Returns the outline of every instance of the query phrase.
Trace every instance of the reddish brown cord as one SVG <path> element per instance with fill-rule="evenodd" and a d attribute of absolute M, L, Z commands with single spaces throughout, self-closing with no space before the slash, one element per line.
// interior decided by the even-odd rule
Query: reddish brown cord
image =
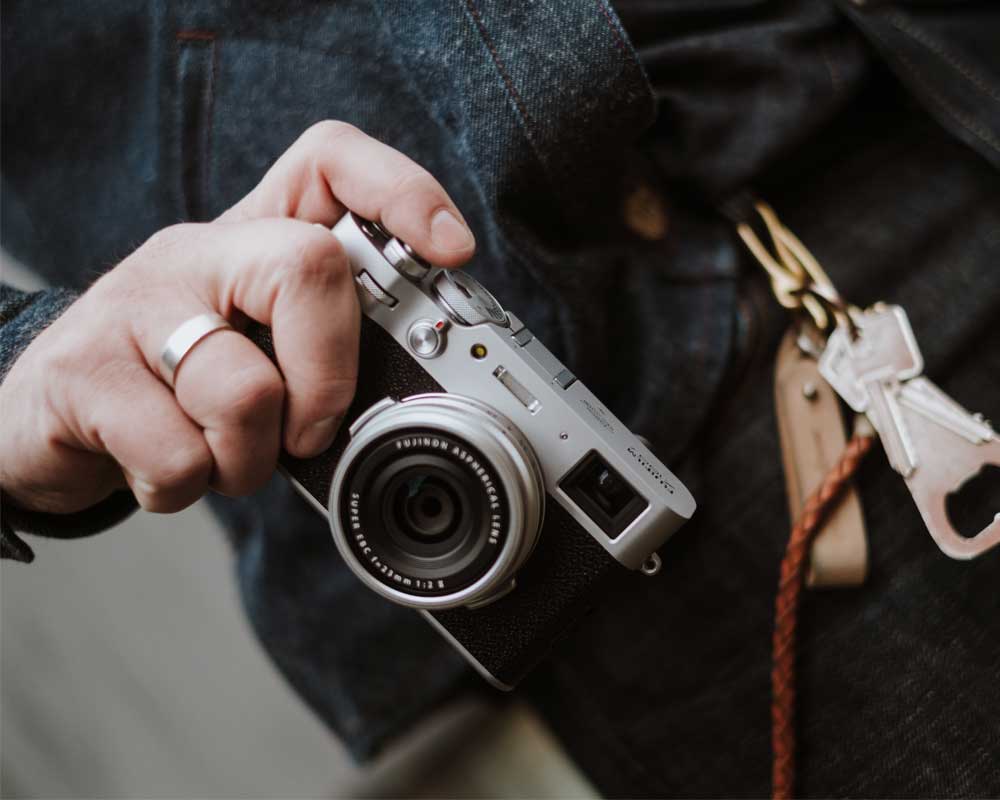
<path fill-rule="evenodd" d="M 787 800 L 793 796 L 795 770 L 795 660 L 796 630 L 800 598 L 809 545 L 848 481 L 858 468 L 864 455 L 870 450 L 873 440 L 870 436 L 855 435 L 848 443 L 838 461 L 826 476 L 820 486 L 807 499 L 801 516 L 792 529 L 781 566 L 779 583 L 775 606 L 775 622 L 772 658 L 772 746 L 773 750 L 772 795 L 775 800 Z"/>

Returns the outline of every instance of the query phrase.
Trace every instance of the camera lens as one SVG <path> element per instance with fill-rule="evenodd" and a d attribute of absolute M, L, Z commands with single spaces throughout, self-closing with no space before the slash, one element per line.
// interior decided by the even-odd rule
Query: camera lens
<path fill-rule="evenodd" d="M 366 570 L 379 581 L 421 596 L 451 593 L 474 583 L 491 567 L 502 548 L 508 532 L 508 498 L 489 461 L 475 448 L 454 436 L 431 430 L 402 430 L 375 441 L 360 454 L 347 478 L 348 491 L 343 495 L 346 527 L 355 532 L 351 543 Z"/>
<path fill-rule="evenodd" d="M 460 505 L 449 488 L 429 473 L 419 472 L 406 481 L 397 491 L 395 502 L 400 527 L 409 531 L 411 536 L 418 540 L 433 541 L 447 535 L 461 519 Z"/>
<path fill-rule="evenodd" d="M 331 526 L 335 541 L 347 564 L 368 586 L 393 601 L 419 608 L 440 609 L 485 602 L 509 585 L 513 575 L 532 551 L 541 526 L 545 493 L 540 468 L 525 438 L 508 420 L 476 400 L 448 395 L 428 394 L 387 405 L 352 436 L 335 473 L 330 498 Z"/>

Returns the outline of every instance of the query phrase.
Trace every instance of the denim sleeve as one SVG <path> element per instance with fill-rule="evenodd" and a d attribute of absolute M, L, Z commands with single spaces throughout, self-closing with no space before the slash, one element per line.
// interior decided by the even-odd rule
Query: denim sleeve
<path fill-rule="evenodd" d="M 7 496 L 0 493 L 0 557 L 29 563 L 35 557 L 31 549 L 14 531 L 60 538 L 75 538 L 97 533 L 119 522 L 135 510 L 136 502 L 130 492 L 120 490 L 91 508 L 78 513 L 63 515 L 27 511 L 17 507 Z M 50 324 L 76 299 L 77 293 L 64 289 L 54 289 L 29 293 L 0 284 L 0 383 L 4 379 L 15 361 L 35 337 Z"/>

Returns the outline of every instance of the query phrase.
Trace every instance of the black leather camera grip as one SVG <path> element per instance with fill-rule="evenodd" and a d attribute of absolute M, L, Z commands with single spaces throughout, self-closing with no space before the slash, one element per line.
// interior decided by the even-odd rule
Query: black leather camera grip
<path fill-rule="evenodd" d="M 403 398 L 418 394 L 444 391 L 442 387 L 387 333 L 376 323 L 362 314 L 358 381 L 355 395 L 332 446 L 319 455 L 308 459 L 298 459 L 282 451 L 279 461 L 288 473 L 325 508 L 328 501 L 332 477 L 336 466 L 349 440 L 348 428 L 363 412 L 386 397 Z M 246 334 L 274 360 L 274 356 L 269 329 L 255 324 Z"/>
<path fill-rule="evenodd" d="M 516 577 L 516 587 L 501 599 L 477 609 L 455 609 L 433 613 L 435 618 L 496 680 L 504 688 L 512 688 L 543 658 L 571 627 L 599 600 L 602 583 L 614 573 L 626 570 L 575 522 L 557 501 L 548 495 L 544 522 L 536 548 Z"/>
<path fill-rule="evenodd" d="M 542 532 L 534 552 L 516 577 L 517 587 L 501 599 L 479 609 L 452 609 L 431 615 L 468 654 L 504 688 L 516 685 L 576 620 L 598 599 L 598 585 L 611 574 L 625 569 L 582 529 L 553 497 L 548 496 Z M 325 509 L 334 469 L 349 440 L 348 427 L 362 412 L 385 397 L 404 398 L 416 394 L 445 391 L 380 325 L 362 316 L 359 370 L 357 392 L 334 443 L 323 453 L 311 459 L 297 459 L 283 452 L 280 459 L 283 468 Z M 274 359 L 269 330 L 254 324 L 246 334 Z"/>

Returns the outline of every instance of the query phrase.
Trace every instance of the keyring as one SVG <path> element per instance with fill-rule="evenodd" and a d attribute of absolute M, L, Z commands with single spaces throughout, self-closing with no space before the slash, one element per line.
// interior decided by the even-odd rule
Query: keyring
<path fill-rule="evenodd" d="M 219 330 L 232 329 L 230 323 L 223 317 L 216 312 L 200 314 L 187 320 L 176 328 L 168 338 L 161 353 L 160 360 L 163 373 L 170 386 L 174 387 L 174 377 L 179 364 L 196 345 L 209 335 Z"/>

